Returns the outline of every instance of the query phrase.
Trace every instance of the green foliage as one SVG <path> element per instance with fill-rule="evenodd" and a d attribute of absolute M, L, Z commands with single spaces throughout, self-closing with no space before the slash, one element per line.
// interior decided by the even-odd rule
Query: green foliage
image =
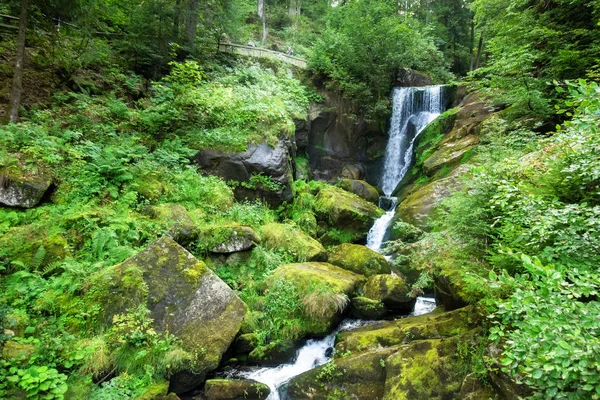
<path fill-rule="evenodd" d="M 38 400 L 39 399 L 53 399 L 62 400 L 67 390 L 67 383 L 66 385 L 67 376 L 58 372 L 56 369 L 45 366 L 32 366 L 26 369 L 20 369 L 13 367 L 10 371 L 16 374 L 6 377 L 8 381 L 18 384 L 19 387 L 25 391 L 28 399 Z"/>

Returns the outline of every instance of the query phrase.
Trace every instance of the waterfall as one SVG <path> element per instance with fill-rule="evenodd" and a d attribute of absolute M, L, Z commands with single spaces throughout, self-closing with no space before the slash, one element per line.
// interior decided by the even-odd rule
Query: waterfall
<path fill-rule="evenodd" d="M 437 86 L 415 87 L 399 87 L 394 89 L 392 98 L 393 104 L 388 143 L 386 148 L 383 172 L 380 184 L 385 196 L 380 199 L 380 206 L 386 210 L 386 214 L 377 220 L 369 232 L 367 239 L 367 246 L 373 250 L 380 251 L 388 226 L 394 215 L 397 199 L 391 195 L 402 180 L 412 164 L 415 141 L 426 126 L 442 113 L 443 107 L 442 84 Z"/>

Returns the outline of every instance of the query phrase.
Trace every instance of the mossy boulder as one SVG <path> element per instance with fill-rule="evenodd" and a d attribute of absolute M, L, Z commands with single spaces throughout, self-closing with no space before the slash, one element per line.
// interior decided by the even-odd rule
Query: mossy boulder
<path fill-rule="evenodd" d="M 378 190 L 367 182 L 363 180 L 341 179 L 339 183 L 339 187 L 347 191 L 355 194 L 365 200 L 369 202 L 377 204 L 380 196 Z"/>
<path fill-rule="evenodd" d="M 390 310 L 401 312 L 410 312 L 414 307 L 416 299 L 409 294 L 410 290 L 403 277 L 387 274 L 370 276 L 364 287 L 364 297 L 383 302 Z"/>
<path fill-rule="evenodd" d="M 444 141 L 436 151 L 423 162 L 423 170 L 426 175 L 431 176 L 437 171 L 443 168 L 450 168 L 459 163 L 465 154 L 476 146 L 479 142 L 480 138 L 476 136 L 468 136 L 452 141 Z"/>
<path fill-rule="evenodd" d="M 155 220 L 159 222 L 173 239 L 178 243 L 185 246 L 193 241 L 197 236 L 197 227 L 187 210 L 182 206 L 178 204 L 163 204 L 156 206 L 151 206 L 146 208 L 145 213 Z"/>
<path fill-rule="evenodd" d="M 219 365 L 222 355 L 230 346 L 239 330 L 246 311 L 246 306 L 230 288 L 201 262 L 169 237 L 164 237 L 153 242 L 137 254 L 122 263 L 94 274 L 91 278 L 87 300 L 100 305 L 103 311 L 101 317 L 105 324 L 110 325 L 113 316 L 144 305 L 150 310 L 155 329 L 159 332 L 167 331 L 180 339 L 185 350 L 196 355 L 182 370 L 174 374 L 171 379 L 171 391 L 178 393 L 187 391 L 202 383 L 207 373 L 213 370 Z"/>
<path fill-rule="evenodd" d="M 10 339 L 9 341 L 5 342 L 1 353 L 2 359 L 9 360 L 29 360 L 32 356 L 35 351 L 35 346 L 29 344 L 19 343 Z"/>
<path fill-rule="evenodd" d="M 423 230 L 407 222 L 403 221 L 399 215 L 394 215 L 391 221 L 386 234 L 388 240 L 399 240 L 406 243 L 413 243 L 419 240 L 423 234 Z"/>
<path fill-rule="evenodd" d="M 259 340 L 258 336 L 254 333 L 246 333 L 238 336 L 236 340 L 235 339 L 234 349 L 236 353 L 248 353 L 255 349 L 259 345 Z"/>
<path fill-rule="evenodd" d="M 353 244 L 342 244 L 329 253 L 328 262 L 332 264 L 353 272 L 367 276 L 378 274 L 389 274 L 391 270 L 389 263 L 384 256 L 370 249 L 365 246 Z"/>
<path fill-rule="evenodd" d="M 451 311 L 466 306 L 467 302 L 463 293 L 461 293 L 462 280 L 457 272 L 446 271 L 450 273 L 442 273 L 435 277 L 434 284 L 434 290 L 436 301 L 443 306 L 446 311 Z"/>
<path fill-rule="evenodd" d="M 352 241 L 364 239 L 375 220 L 384 214 L 384 211 L 375 205 L 355 195 L 337 187 L 329 187 L 319 191 L 316 200 L 315 209 L 318 220 L 325 222 L 330 227 L 346 232 Z"/>
<path fill-rule="evenodd" d="M 272 223 L 262 226 L 260 232 L 263 245 L 269 249 L 284 249 L 293 253 L 297 260 L 316 261 L 327 261 L 327 253 L 324 247 L 317 241 L 301 230 L 292 225 L 286 224 Z"/>
<path fill-rule="evenodd" d="M 294 341 L 289 340 L 287 341 L 283 341 L 271 343 L 261 346 L 255 347 L 248 355 L 248 362 L 263 365 L 272 365 L 272 366 L 287 362 L 295 356 L 296 352 L 296 346 Z"/>
<path fill-rule="evenodd" d="M 268 386 L 262 383 L 253 380 L 241 379 L 211 379 L 206 381 L 205 388 L 205 395 L 207 400 L 236 400 L 240 399 L 253 400 L 264 400 L 270 395 L 270 390 Z"/>
<path fill-rule="evenodd" d="M 386 306 L 380 301 L 371 299 L 364 297 L 356 297 L 351 300 L 351 310 L 352 316 L 359 319 L 376 320 L 384 318 L 388 311 Z"/>
<path fill-rule="evenodd" d="M 396 353 L 386 359 L 386 375 L 384 400 L 442 400 L 456 398 L 460 391 L 464 377 L 461 373 L 460 364 L 461 360 L 458 354 L 458 345 L 461 339 L 457 337 L 446 339 L 436 339 L 415 341 L 400 347 Z"/>
<path fill-rule="evenodd" d="M 70 253 L 70 247 L 65 236 L 67 235 L 57 227 L 35 224 L 31 224 L 12 229 L 11 231 L 0 236 L 0 259 L 5 258 L 14 262 L 18 261 L 24 265 L 37 269 L 44 267 L 52 263 L 64 260 Z"/>
<path fill-rule="evenodd" d="M 15 166 L 0 168 L 0 206 L 4 206 L 24 208 L 32 208 L 39 204 L 45 194 L 53 183 L 53 176 L 51 171 L 44 167 L 28 165 L 20 160 L 20 155 L 14 155 Z"/>
<path fill-rule="evenodd" d="M 291 400 L 310 399 L 316 400 L 339 399 L 377 400 L 382 398 L 384 393 L 386 374 L 386 359 L 397 350 L 393 348 L 379 349 L 352 355 L 342 358 L 337 358 L 329 363 L 318 367 L 293 378 L 288 385 L 288 395 Z"/>
<path fill-rule="evenodd" d="M 349 303 L 349 299 L 359 288 L 364 281 L 365 277 L 327 263 L 310 262 L 284 265 L 277 268 L 270 279 L 269 285 L 281 279 L 292 283 L 296 288 L 302 299 L 305 315 L 309 320 L 305 329 L 307 335 L 323 335 L 328 333 L 339 321 Z"/>
<path fill-rule="evenodd" d="M 152 384 L 145 388 L 145 389 L 139 396 L 135 397 L 135 400 L 164 400 L 167 395 L 169 387 L 169 382 L 165 380 L 160 381 Z"/>
<path fill-rule="evenodd" d="M 257 233 L 251 227 L 237 224 L 228 224 L 226 225 L 212 226 L 201 229 L 199 237 L 201 243 L 210 251 L 214 253 L 227 254 L 248 250 L 260 243 L 260 239 Z"/>
<path fill-rule="evenodd" d="M 409 343 L 414 340 L 437 339 L 460 335 L 476 327 L 479 321 L 470 306 L 450 312 L 444 312 L 440 307 L 431 313 L 419 316 L 413 316 L 392 321 L 387 321 L 342 332 L 338 334 L 336 344 L 336 352 L 343 353 L 348 351 L 357 352 Z"/>

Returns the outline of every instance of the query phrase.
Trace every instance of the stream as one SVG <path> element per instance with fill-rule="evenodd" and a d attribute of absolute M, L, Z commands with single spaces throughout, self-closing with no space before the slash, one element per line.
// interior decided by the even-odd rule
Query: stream
<path fill-rule="evenodd" d="M 442 86 L 427 86 L 425 87 L 407 87 L 395 88 L 393 92 L 393 108 L 388 143 L 386 148 L 384 168 L 380 184 L 385 195 L 379 198 L 379 206 L 387 212 L 375 221 L 367 236 L 367 247 L 380 253 L 389 224 L 394 216 L 397 200 L 392 194 L 412 164 L 414 146 L 419 134 L 432 121 L 443 112 Z M 287 398 L 285 385 L 290 379 L 327 362 L 332 359 L 336 336 L 339 332 L 379 322 L 362 320 L 346 319 L 332 333 L 321 339 L 310 339 L 299 349 L 293 362 L 273 367 L 252 367 L 234 371 L 229 376 L 251 379 L 268 385 L 271 390 L 268 400 L 283 400 Z M 410 316 L 422 315 L 432 311 L 436 306 L 435 299 L 428 297 L 419 297 Z"/>

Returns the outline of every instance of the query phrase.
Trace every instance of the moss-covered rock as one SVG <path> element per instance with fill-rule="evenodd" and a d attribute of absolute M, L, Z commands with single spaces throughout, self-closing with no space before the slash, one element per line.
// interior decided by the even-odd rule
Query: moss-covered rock
<path fill-rule="evenodd" d="M 0 206 L 4 206 L 26 208 L 31 208 L 37 206 L 44 195 L 48 190 L 52 184 L 53 178 L 52 172 L 47 168 L 38 166 L 27 165 L 20 160 L 21 155 L 14 155 L 15 165 L 8 167 L 0 168 Z"/>
<path fill-rule="evenodd" d="M 331 399 L 346 399 L 377 400 L 383 397 L 386 374 L 386 359 L 395 352 L 395 347 L 385 349 L 378 349 L 352 355 L 342 358 L 337 358 L 329 363 L 304 373 L 292 379 L 288 386 L 288 395 L 291 400 L 302 399 L 324 400 Z"/>
<path fill-rule="evenodd" d="M 292 225 L 286 224 L 273 223 L 262 226 L 260 232 L 263 245 L 269 249 L 284 249 L 293 253 L 299 261 L 327 261 L 327 253 L 325 249 L 319 242 L 308 235 L 301 230 Z"/>
<path fill-rule="evenodd" d="M 259 343 L 259 337 L 254 333 L 247 333 L 239 335 L 235 341 L 234 347 L 235 353 L 248 353 L 255 349 Z"/>
<path fill-rule="evenodd" d="M 263 346 L 255 347 L 248 355 L 248 362 L 263 365 L 277 365 L 288 362 L 296 355 L 296 346 L 294 341 L 283 341 L 281 342 L 276 342 L 267 344 Z"/>
<path fill-rule="evenodd" d="M 480 138 L 476 136 L 467 136 L 453 141 L 444 141 L 440 146 L 437 151 L 425 160 L 423 164 L 423 170 L 426 175 L 431 176 L 437 171 L 443 168 L 450 168 L 458 164 L 464 155 L 479 143 Z"/>
<path fill-rule="evenodd" d="M 403 277 L 387 274 L 370 276 L 364 287 L 364 297 L 383 302 L 390 310 L 402 312 L 410 312 L 414 307 L 416 299 L 409 294 L 410 290 Z"/>
<path fill-rule="evenodd" d="M 474 373 L 466 375 L 463 380 L 458 398 L 462 400 L 489 400 L 491 399 L 496 400 L 501 398 L 497 395 L 499 394 L 494 393 L 493 389 L 489 386 L 484 385 L 481 380 L 476 377 Z"/>
<path fill-rule="evenodd" d="M 380 254 L 370 249 L 365 246 L 353 244 L 342 244 L 329 253 L 328 262 L 332 264 L 353 272 L 367 276 L 378 274 L 389 274 L 391 270 L 388 261 Z"/>
<path fill-rule="evenodd" d="M 256 381 L 243 379 L 211 379 L 206 381 L 205 390 L 205 395 L 208 400 L 235 400 L 239 399 L 256 400 L 264 400 L 270 395 L 270 390 L 268 386 L 262 383 Z"/>
<path fill-rule="evenodd" d="M 160 381 L 152 384 L 145 388 L 145 389 L 140 395 L 135 397 L 135 400 L 164 400 L 168 392 L 169 386 L 169 382 L 165 380 L 164 381 Z"/>
<path fill-rule="evenodd" d="M 352 316 L 359 319 L 376 320 L 382 319 L 388 312 L 387 307 L 380 301 L 371 299 L 364 297 L 356 297 L 351 300 L 351 310 Z"/>
<path fill-rule="evenodd" d="M 151 206 L 146 208 L 145 213 L 154 219 L 158 221 L 175 241 L 184 246 L 192 242 L 197 237 L 197 227 L 186 209 L 182 206 L 178 204 L 164 204 L 157 206 Z"/>
<path fill-rule="evenodd" d="M 363 180 L 342 179 L 339 183 L 339 187 L 347 191 L 355 194 L 365 200 L 369 202 L 377 204 L 379 199 L 379 193 L 377 189 L 365 181 Z"/>
<path fill-rule="evenodd" d="M 446 273 L 443 272 L 437 276 L 434 281 L 434 290 L 436 301 L 443 306 L 446 311 L 451 311 L 465 306 L 467 303 L 461 290 L 461 286 L 462 280 L 458 273 L 454 273 L 446 270 Z M 457 279 L 454 279 L 455 275 Z"/>
<path fill-rule="evenodd" d="M 384 211 L 375 205 L 353 194 L 339 188 L 333 187 L 329 187 L 319 191 L 316 199 L 315 210 L 317 214 L 317 218 L 332 227 L 345 232 L 350 236 L 351 242 L 365 238 L 370 228 L 375 220 L 384 214 Z"/>
<path fill-rule="evenodd" d="M 210 251 L 214 253 L 226 254 L 248 250 L 257 245 L 260 241 L 258 234 L 252 228 L 248 226 L 236 224 L 229 224 L 225 225 L 213 226 L 201 229 L 199 237 L 200 245 L 205 247 Z"/>
<path fill-rule="evenodd" d="M 171 390 L 177 393 L 184 392 L 196 386 L 204 380 L 206 374 L 218 366 L 222 356 L 234 339 L 239 330 L 246 311 L 246 306 L 231 289 L 201 262 L 171 239 L 166 236 L 153 242 L 145 249 L 122 263 L 97 273 L 91 277 L 87 300 L 102 306 L 102 317 L 106 324 L 110 324 L 113 316 L 144 304 L 150 310 L 156 330 L 161 333 L 167 331 L 180 339 L 184 349 L 196 355 L 188 366 L 171 378 Z"/>
<path fill-rule="evenodd" d="M 459 338 L 454 337 L 447 339 L 436 339 L 415 341 L 405 346 L 401 346 L 396 353 L 386 359 L 386 375 L 384 400 L 440 400 L 456 398 L 460 391 L 463 378 L 459 369 L 460 359 L 458 353 Z"/>
<path fill-rule="evenodd" d="M 408 317 L 393 321 L 387 321 L 342 332 L 337 336 L 336 349 L 338 353 L 363 351 L 383 347 L 389 347 L 408 343 L 413 340 L 438 339 L 459 335 L 468 331 L 476 326 L 479 321 L 470 306 L 450 312 L 444 312 L 439 308 L 431 313 L 414 317 Z"/>
<path fill-rule="evenodd" d="M 389 241 L 390 240 L 399 240 L 406 243 L 413 243 L 419 240 L 423 234 L 423 230 L 409 223 L 402 220 L 399 215 L 394 215 L 391 221 L 386 234 Z"/>
<path fill-rule="evenodd" d="M 8 340 L 3 346 L 1 354 L 3 359 L 8 360 L 29 360 L 35 351 L 35 346 L 29 344 L 19 343 L 12 340 Z"/>
<path fill-rule="evenodd" d="M 37 224 L 31 224 L 15 228 L 0 237 L 0 259 L 5 258 L 14 262 L 18 261 L 24 265 L 36 269 L 47 266 L 52 263 L 64 260 L 70 253 L 70 247 L 64 233 L 56 227 L 41 226 Z"/>

